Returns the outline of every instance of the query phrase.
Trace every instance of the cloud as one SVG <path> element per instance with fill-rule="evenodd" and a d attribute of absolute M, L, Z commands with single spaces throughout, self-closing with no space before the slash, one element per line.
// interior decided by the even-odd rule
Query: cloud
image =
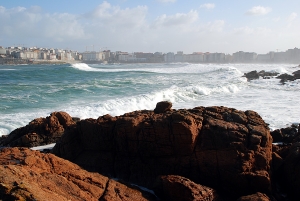
<path fill-rule="evenodd" d="M 290 22 L 294 21 L 297 17 L 297 13 L 294 12 L 290 14 L 287 20 L 289 22 Z"/>
<path fill-rule="evenodd" d="M 175 0 L 157 0 L 158 2 L 165 3 L 173 3 L 177 1 Z"/>
<path fill-rule="evenodd" d="M 214 9 L 215 8 L 215 4 L 207 3 L 205 4 L 203 4 L 199 7 L 201 8 L 210 9 Z"/>
<path fill-rule="evenodd" d="M 117 6 L 113 6 L 107 2 L 105 0 L 103 3 L 96 7 L 93 11 L 83 15 L 84 17 L 88 18 L 88 21 L 92 21 L 94 24 L 94 26 L 105 26 L 105 28 L 118 27 L 125 27 L 129 29 L 133 28 L 134 27 L 141 26 L 146 23 L 145 22 L 146 15 L 148 10 L 147 6 L 138 6 L 133 8 L 129 8 L 121 9 L 121 8 Z"/>
<path fill-rule="evenodd" d="M 216 20 L 212 22 L 209 22 L 205 25 L 203 29 L 208 31 L 211 32 L 215 33 L 218 32 L 222 32 L 225 25 L 225 21 L 223 20 Z"/>
<path fill-rule="evenodd" d="M 0 10 L 0 23 L 2 32 L 2 36 L 13 43 L 17 42 L 17 41 L 30 44 L 33 43 L 43 43 L 51 41 L 68 41 L 82 39 L 86 38 L 89 34 L 85 32 L 82 25 L 78 20 L 77 16 L 71 14 L 65 13 L 59 13 L 52 14 L 42 13 L 40 7 L 35 6 L 29 8 L 19 7 L 8 9 L 1 7 Z"/>
<path fill-rule="evenodd" d="M 243 26 L 245 27 L 234 28 L 233 30 L 233 34 L 238 35 L 250 35 L 263 36 L 267 36 L 271 34 L 272 34 L 272 30 L 268 28 L 264 27 L 261 27 L 251 28 L 247 26 Z"/>
<path fill-rule="evenodd" d="M 256 6 L 250 9 L 245 13 L 248 15 L 265 15 L 269 13 L 269 11 L 270 13 L 272 9 L 268 7 Z"/>
<path fill-rule="evenodd" d="M 198 19 L 198 12 L 193 10 L 192 10 L 188 13 L 177 13 L 174 15 L 170 15 L 168 16 L 165 14 L 158 17 L 156 19 L 153 24 L 155 26 L 153 27 L 158 27 L 162 26 L 166 27 L 175 26 L 186 25 L 190 24 L 194 22 Z"/>

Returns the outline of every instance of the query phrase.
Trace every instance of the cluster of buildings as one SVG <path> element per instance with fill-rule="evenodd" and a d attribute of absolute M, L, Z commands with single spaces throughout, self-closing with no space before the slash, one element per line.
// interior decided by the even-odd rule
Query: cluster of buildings
<path fill-rule="evenodd" d="M 18 59 L 32 61 L 32 60 L 63 61 L 67 62 L 70 61 L 81 61 L 87 63 L 139 63 L 148 63 L 179 62 L 202 63 L 300 63 L 300 49 L 296 48 L 288 50 L 284 52 L 270 52 L 266 54 L 259 54 L 252 52 L 246 52 L 240 51 L 232 54 L 201 52 L 195 52 L 191 54 L 184 54 L 183 51 L 163 53 L 161 52 L 150 53 L 138 52 L 131 53 L 119 51 L 113 52 L 109 50 L 97 51 L 86 51 L 81 53 L 76 51 L 59 49 L 40 48 L 34 47 L 30 48 L 22 47 L 12 47 L 4 48 L 0 46 L 0 58 L 5 59 Z"/>
<path fill-rule="evenodd" d="M 4 58 L 11 59 L 11 58 L 27 60 L 60 60 L 64 61 L 79 60 L 81 59 L 80 54 L 76 51 L 58 49 L 54 49 L 31 47 L 32 48 L 22 47 L 10 47 L 6 48 L 0 47 L 0 58 Z"/>

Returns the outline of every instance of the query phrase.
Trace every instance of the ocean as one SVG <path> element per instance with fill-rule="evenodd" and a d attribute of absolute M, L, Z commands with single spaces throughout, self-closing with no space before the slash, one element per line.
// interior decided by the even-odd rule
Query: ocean
<path fill-rule="evenodd" d="M 300 80 L 289 82 L 283 85 L 276 78 L 266 79 L 261 78 L 256 80 L 249 81 L 242 75 L 253 70 L 283 73 L 291 73 L 300 69 L 296 64 L 196 64 L 187 63 L 135 64 L 90 64 L 79 63 L 75 64 L 49 65 L 0 65 L 0 135 L 8 134 L 15 129 L 26 125 L 35 118 L 49 116 L 52 111 L 64 111 L 75 117 L 84 118 L 95 118 L 107 114 L 114 116 L 137 110 L 153 110 L 158 102 L 164 100 L 172 101 L 174 109 L 191 108 L 198 106 L 224 106 L 244 110 L 253 110 L 259 113 L 272 130 L 300 123 Z"/>

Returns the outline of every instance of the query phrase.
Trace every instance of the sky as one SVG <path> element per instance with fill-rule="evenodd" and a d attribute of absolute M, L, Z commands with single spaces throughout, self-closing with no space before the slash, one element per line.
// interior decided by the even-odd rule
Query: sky
<path fill-rule="evenodd" d="M 296 47 L 300 49 L 300 5 L 299 0 L 231 0 L 227 1 L 221 0 L 204 1 L 200 0 L 113 0 L 109 1 L 91 0 L 80 1 L 74 0 L 53 0 L 49 1 L 33 0 L 0 1 L 0 46 L 6 47 L 13 46 L 39 47 L 68 49 L 80 51 L 98 51 L 106 49 L 113 51 L 140 52 L 174 52 L 181 51 L 185 53 L 202 52 L 219 52 L 230 54 L 238 51 L 253 52 L 264 54 L 270 51 L 285 51 Z"/>

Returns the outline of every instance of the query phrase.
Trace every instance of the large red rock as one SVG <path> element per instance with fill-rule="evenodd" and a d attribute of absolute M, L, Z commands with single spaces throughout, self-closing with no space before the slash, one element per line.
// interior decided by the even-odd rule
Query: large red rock
<path fill-rule="evenodd" d="M 24 127 L 19 128 L 13 131 L 7 136 L 0 139 L 0 146 L 19 147 L 31 147 L 49 144 L 54 143 L 61 137 L 65 130 L 69 128 L 70 126 L 75 124 L 71 116 L 65 112 L 52 112 L 51 115 L 45 118 L 39 118 L 35 119 L 28 124 Z"/>
<path fill-rule="evenodd" d="M 155 178 L 160 175 L 178 175 L 183 176 L 197 183 L 211 187 L 219 191 L 230 195 L 235 198 L 257 192 L 270 192 L 270 162 L 272 158 L 272 139 L 268 126 L 255 111 L 240 111 L 235 109 L 223 107 L 198 107 L 193 109 L 174 110 L 157 114 L 152 111 L 137 111 L 114 117 L 108 115 L 102 116 L 97 119 L 90 119 L 82 120 L 68 129 L 53 149 L 53 153 L 59 156 L 72 161 L 88 170 L 95 171 L 113 177 L 118 178 L 151 188 L 155 182 Z"/>
<path fill-rule="evenodd" d="M 92 201 L 98 201 L 137 200 L 145 201 L 148 200 L 157 200 L 155 196 L 143 191 L 138 190 L 134 188 L 110 179 L 97 173 L 91 173 L 84 170 L 77 165 L 51 154 L 46 154 L 24 148 L 6 148 L 1 150 L 0 151 L 0 200 L 25 200 L 30 201 L 39 200 L 68 201 L 66 200 L 79 201 L 83 201 L 87 200 Z"/>
<path fill-rule="evenodd" d="M 198 184 L 197 184 L 190 180 L 186 178 L 180 176 L 174 175 L 166 175 L 168 176 L 163 176 L 159 177 L 156 188 L 156 192 L 158 192 L 163 200 L 182 201 L 217 201 L 221 199 L 214 189 Z"/>

